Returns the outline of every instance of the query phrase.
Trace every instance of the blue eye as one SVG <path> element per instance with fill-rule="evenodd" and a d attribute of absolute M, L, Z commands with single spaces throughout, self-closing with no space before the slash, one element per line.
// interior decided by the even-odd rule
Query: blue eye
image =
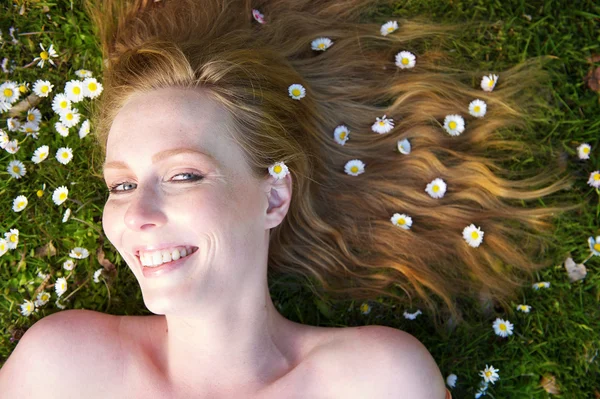
<path fill-rule="evenodd" d="M 132 184 L 136 184 L 134 183 L 130 183 L 126 181 L 124 181 L 115 184 L 109 187 L 109 193 L 117 194 L 127 192 L 131 190 L 117 190 L 116 188 L 119 186 L 127 183 Z M 192 176 L 191 178 L 180 180 L 174 180 L 177 181 L 197 181 L 203 178 L 203 176 L 195 173 L 191 173 L 187 172 L 185 173 L 181 173 L 174 176 L 178 176 L 187 175 Z"/>

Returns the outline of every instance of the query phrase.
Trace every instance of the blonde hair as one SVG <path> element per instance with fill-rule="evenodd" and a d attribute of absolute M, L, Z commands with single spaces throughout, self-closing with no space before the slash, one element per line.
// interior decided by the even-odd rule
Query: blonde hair
<path fill-rule="evenodd" d="M 528 278 L 551 261 L 535 262 L 536 256 L 542 255 L 552 236 L 550 217 L 573 206 L 525 207 L 525 200 L 535 200 L 571 186 L 567 177 L 559 177 L 552 165 L 532 176 L 514 180 L 505 162 L 524 154 L 536 153 L 514 134 L 545 107 L 537 99 L 546 76 L 541 59 L 530 59 L 504 71 L 489 71 L 499 75 L 497 87 L 487 93 L 478 86 L 484 73 L 444 66 L 448 54 L 440 49 L 444 39 L 466 27 L 434 24 L 422 19 L 399 19 L 399 30 L 386 36 L 380 34 L 381 23 L 360 22 L 360 16 L 382 2 L 370 0 L 270 0 L 257 7 L 265 16 L 265 25 L 254 21 L 250 1 L 203 0 L 151 1 L 86 0 L 86 7 L 100 38 L 105 61 L 104 92 L 91 116 L 98 145 L 104 157 L 109 129 L 116 114 L 132 94 L 173 86 L 204 89 L 232 114 L 236 128 L 235 135 L 256 177 L 266 177 L 270 165 L 283 160 L 293 177 L 293 196 L 284 222 L 271 230 L 268 262 L 271 272 L 292 273 L 318 281 L 323 289 L 342 298 L 365 299 L 384 294 L 407 304 L 415 295 L 437 316 L 439 297 L 455 317 L 458 297 L 473 297 L 482 290 L 505 305 Z M 449 136 L 441 126 L 445 115 L 463 114 L 467 129 L 458 136 Z M 462 238 L 462 230 L 472 222 L 486 233 L 482 245 L 472 248 Z M 394 55 L 402 50 L 412 51 L 417 56 L 415 68 L 402 70 L 394 65 Z M 443 198 L 434 199 L 424 191 L 427 184 L 439 176 L 449 185 Z M 370 130 L 375 118 L 385 114 L 397 123 L 388 134 L 377 134 Z M 477 97 L 489 105 L 485 118 L 473 118 L 468 113 L 468 104 Z M 358 158 L 366 164 L 365 172 L 356 177 L 344 173 L 345 163 Z M 414 225 L 408 230 L 399 228 L 389 220 L 395 212 L 411 215 Z M 334 128 L 342 123 L 350 129 L 350 139 L 342 146 L 333 139 Z M 311 51 L 311 41 L 319 37 L 329 37 L 334 44 L 324 52 Z M 288 87 L 296 82 L 306 87 L 306 96 L 298 102 L 288 95 Z M 409 137 L 413 151 L 407 155 L 398 154 L 397 141 Z"/>

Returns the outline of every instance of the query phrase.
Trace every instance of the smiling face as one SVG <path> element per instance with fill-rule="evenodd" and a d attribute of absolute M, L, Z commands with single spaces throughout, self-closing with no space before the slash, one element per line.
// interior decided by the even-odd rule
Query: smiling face
<path fill-rule="evenodd" d="M 201 91 L 176 88 L 167 88 L 133 96 L 118 113 L 111 127 L 107 144 L 104 176 L 107 187 L 115 186 L 104 207 L 103 226 L 106 236 L 123 257 L 139 282 L 146 305 L 153 313 L 164 314 L 186 302 L 190 305 L 211 294 L 222 298 L 225 292 L 243 292 L 244 284 L 261 273 L 254 266 L 266 262 L 269 226 L 264 222 L 268 203 L 264 182 L 253 177 L 239 145 L 228 137 L 233 125 L 230 114 Z M 190 245 L 198 248 L 197 253 L 177 269 L 157 277 L 145 278 L 133 247 L 140 245 L 156 245 L 169 243 Z M 188 152 L 175 153 L 178 148 Z"/>

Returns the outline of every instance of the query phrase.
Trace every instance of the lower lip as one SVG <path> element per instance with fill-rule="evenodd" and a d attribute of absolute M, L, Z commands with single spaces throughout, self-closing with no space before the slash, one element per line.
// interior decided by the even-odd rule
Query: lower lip
<path fill-rule="evenodd" d="M 142 270 L 144 277 L 157 277 L 177 268 L 183 264 L 186 260 L 194 255 L 198 250 L 197 248 L 193 253 L 177 260 L 166 263 L 160 266 L 154 267 L 148 267 L 142 265 Z M 138 260 L 140 260 L 140 264 L 142 263 L 138 256 Z"/>

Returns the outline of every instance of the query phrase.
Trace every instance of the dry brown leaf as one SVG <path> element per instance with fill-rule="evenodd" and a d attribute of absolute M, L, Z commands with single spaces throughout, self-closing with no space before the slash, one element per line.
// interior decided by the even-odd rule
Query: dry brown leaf
<path fill-rule="evenodd" d="M 97 258 L 99 263 L 108 271 L 112 271 L 116 269 L 115 265 L 107 259 L 105 257 L 102 247 L 98 247 L 96 253 Z"/>
<path fill-rule="evenodd" d="M 36 257 L 40 257 L 40 258 L 48 256 L 55 256 L 57 252 L 57 251 L 52 242 L 53 241 L 49 241 L 47 244 L 41 247 L 35 249 L 35 253 L 34 256 Z"/>
<path fill-rule="evenodd" d="M 573 259 L 570 257 L 565 260 L 564 265 L 569 277 L 569 280 L 572 282 L 578 281 L 586 277 L 587 270 L 584 264 L 576 264 Z"/>
<path fill-rule="evenodd" d="M 596 91 L 596 92 L 600 91 L 600 67 L 596 67 L 588 71 L 588 72 L 584 80 L 587 84 L 587 85 L 592 91 Z"/>
<path fill-rule="evenodd" d="M 558 395 L 560 394 L 560 390 L 557 384 L 556 379 L 553 375 L 545 375 L 541 378 L 540 383 L 541 387 L 549 393 L 549 394 Z"/>
<path fill-rule="evenodd" d="M 17 273 L 23 269 L 27 268 L 26 267 L 26 260 L 25 262 L 26 255 L 25 257 L 26 251 L 24 251 L 20 254 L 22 255 L 17 267 L 16 271 Z"/>
<path fill-rule="evenodd" d="M 596 54 L 589 57 L 588 56 L 587 61 L 590 63 L 600 62 L 600 54 Z"/>

